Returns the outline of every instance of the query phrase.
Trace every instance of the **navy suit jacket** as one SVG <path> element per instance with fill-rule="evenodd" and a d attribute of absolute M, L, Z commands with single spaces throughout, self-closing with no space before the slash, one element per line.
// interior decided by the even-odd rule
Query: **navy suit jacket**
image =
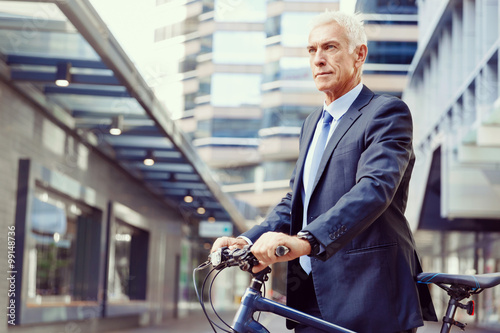
<path fill-rule="evenodd" d="M 437 320 L 427 285 L 416 285 L 414 278 L 421 270 L 412 234 L 404 213 L 406 207 L 409 182 L 415 160 L 412 145 L 412 121 L 409 109 L 400 99 L 385 95 L 376 95 L 364 85 L 360 94 L 339 122 L 325 149 L 314 184 L 308 210 L 306 230 L 313 234 L 325 250 L 312 259 L 312 271 L 316 295 L 323 319 L 359 332 L 395 332 L 421 326 L 424 320 Z M 277 231 L 294 235 L 302 229 L 303 218 L 302 187 L 303 170 L 306 154 L 322 111 L 318 109 L 307 117 L 301 129 L 299 157 L 290 182 L 291 190 L 266 218 L 264 222 L 243 234 L 254 242 L 266 231 Z M 300 274 L 298 259 L 288 262 L 287 304 L 295 308 L 302 296 L 294 292 L 303 280 Z"/>

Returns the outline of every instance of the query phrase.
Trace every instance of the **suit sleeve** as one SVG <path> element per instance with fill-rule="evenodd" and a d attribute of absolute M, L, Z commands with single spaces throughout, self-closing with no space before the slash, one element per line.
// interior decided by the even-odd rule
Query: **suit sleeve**
<path fill-rule="evenodd" d="M 409 177 L 406 171 L 413 156 L 412 143 L 412 123 L 410 111 L 404 102 L 394 98 L 378 98 L 363 114 L 364 119 L 352 129 L 358 132 L 348 134 L 358 136 L 358 141 L 362 143 L 362 148 L 360 154 L 352 157 L 350 166 L 356 170 L 353 186 L 349 189 L 336 201 L 334 205 L 315 218 L 304 230 L 311 232 L 325 249 L 316 258 L 326 260 L 346 245 L 355 237 L 365 230 L 390 208 L 390 214 L 397 210 L 396 216 L 404 219 L 404 205 L 399 198 L 395 201 L 395 195 L 404 177 Z M 331 177 L 327 174 L 324 178 L 328 181 L 335 181 L 335 177 Z M 321 193 L 320 196 L 328 196 L 330 193 Z M 407 191 L 407 187 L 401 191 Z"/>

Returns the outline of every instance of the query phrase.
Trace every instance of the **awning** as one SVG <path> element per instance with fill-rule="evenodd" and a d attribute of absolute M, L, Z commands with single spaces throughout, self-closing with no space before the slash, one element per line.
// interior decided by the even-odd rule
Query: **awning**
<path fill-rule="evenodd" d="M 113 161 L 170 205 L 202 219 L 214 218 L 218 221 L 232 221 L 239 231 L 246 230 L 245 221 L 232 199 L 222 192 L 219 184 L 186 137 L 159 102 L 138 71 L 88 1 L 66 0 L 50 0 L 46 1 L 0 1 L 0 78 L 16 89 L 21 94 L 47 112 L 58 125 L 78 136 L 85 144 Z M 55 84 L 57 78 L 68 81 L 66 86 Z M 109 132 L 113 126 L 122 133 L 114 136 Z M 153 159 L 154 165 L 145 165 L 145 157 Z"/>

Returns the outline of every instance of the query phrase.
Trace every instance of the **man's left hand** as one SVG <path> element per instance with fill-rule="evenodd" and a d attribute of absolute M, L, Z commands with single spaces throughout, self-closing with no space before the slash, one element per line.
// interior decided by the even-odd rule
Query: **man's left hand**
<path fill-rule="evenodd" d="M 303 239 L 299 239 L 298 237 L 276 232 L 267 232 L 262 235 L 252 246 L 251 250 L 254 255 L 259 261 L 259 265 L 255 266 L 252 271 L 256 273 L 262 270 L 273 263 L 290 261 L 303 255 L 308 255 L 311 251 L 311 247 L 308 241 Z M 281 245 L 288 247 L 290 251 L 286 255 L 279 257 L 276 256 L 276 248 Z"/>

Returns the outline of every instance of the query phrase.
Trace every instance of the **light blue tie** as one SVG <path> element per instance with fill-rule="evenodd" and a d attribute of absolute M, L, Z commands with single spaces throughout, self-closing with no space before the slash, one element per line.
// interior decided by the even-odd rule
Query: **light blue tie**
<path fill-rule="evenodd" d="M 333 118 L 330 113 L 325 110 L 324 109 L 322 118 L 323 120 L 321 131 L 316 144 L 312 160 L 311 162 L 310 173 L 308 176 L 309 181 L 308 184 L 308 188 L 306 191 L 306 195 L 309 199 L 313 188 L 313 185 L 316 177 L 319 165 L 323 155 L 330 129 Z"/>
<path fill-rule="evenodd" d="M 308 205 L 312 192 L 313 186 L 316 176 L 320 162 L 322 158 L 327 141 L 331 125 L 333 118 L 325 109 L 322 116 L 322 125 L 320 134 L 316 143 L 311 163 L 310 172 L 307 176 L 309 181 L 308 182 L 308 187 L 305 191 L 305 196 L 304 205 Z M 300 264 L 306 273 L 309 274 L 311 271 L 311 262 L 309 256 L 301 256 L 299 259 Z M 304 215 L 304 224 L 306 223 L 307 219 Z M 304 213 L 306 213 L 307 209 L 304 209 Z M 307 225 L 303 225 L 304 228 Z"/>

